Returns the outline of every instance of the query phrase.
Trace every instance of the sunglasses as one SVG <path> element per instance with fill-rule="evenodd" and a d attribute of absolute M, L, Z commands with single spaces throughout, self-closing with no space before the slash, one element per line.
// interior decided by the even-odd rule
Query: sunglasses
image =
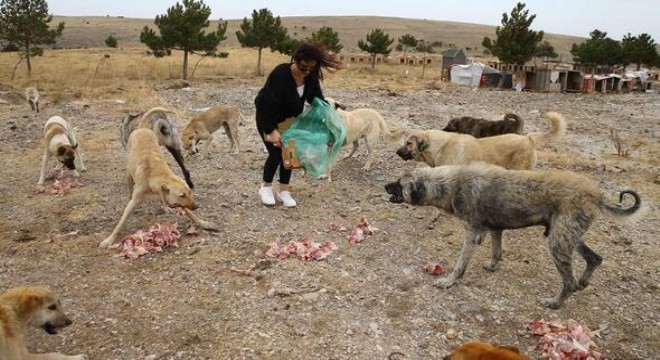
<path fill-rule="evenodd" d="M 316 62 L 314 61 L 308 61 L 310 62 L 303 60 L 297 62 L 297 66 L 300 71 L 304 73 L 308 73 L 312 71 L 316 66 Z"/>

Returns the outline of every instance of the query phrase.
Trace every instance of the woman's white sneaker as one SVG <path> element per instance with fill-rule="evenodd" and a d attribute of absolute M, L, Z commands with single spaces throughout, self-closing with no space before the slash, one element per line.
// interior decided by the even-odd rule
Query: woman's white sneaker
<path fill-rule="evenodd" d="M 290 192 L 288 191 L 282 191 L 278 193 L 278 197 L 285 207 L 295 207 L 297 206 L 297 202 L 293 199 Z"/>
<path fill-rule="evenodd" d="M 272 206 L 276 204 L 275 198 L 273 192 L 272 187 L 264 187 L 262 186 L 259 190 L 259 194 L 261 198 L 262 203 L 265 205 Z"/>

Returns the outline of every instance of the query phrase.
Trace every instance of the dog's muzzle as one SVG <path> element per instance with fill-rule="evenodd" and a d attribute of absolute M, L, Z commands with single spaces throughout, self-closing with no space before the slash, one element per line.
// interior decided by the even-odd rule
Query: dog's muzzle
<path fill-rule="evenodd" d="M 69 160 L 67 160 L 64 164 L 67 168 L 71 170 L 75 170 L 76 169 L 75 164 L 73 159 Z"/>
<path fill-rule="evenodd" d="M 48 334 L 53 335 L 58 333 L 59 328 L 62 328 L 68 326 L 72 324 L 72 322 L 68 317 L 61 321 L 61 324 L 56 324 L 49 322 L 43 323 L 42 327 Z"/>
<path fill-rule="evenodd" d="M 387 193 L 391 195 L 389 201 L 393 203 L 403 203 L 404 201 L 403 195 L 402 193 L 403 187 L 397 182 L 393 182 L 385 185 L 385 189 Z"/>
<path fill-rule="evenodd" d="M 412 153 L 408 151 L 404 146 L 396 151 L 396 154 L 404 160 L 412 160 L 413 158 L 413 157 Z"/>

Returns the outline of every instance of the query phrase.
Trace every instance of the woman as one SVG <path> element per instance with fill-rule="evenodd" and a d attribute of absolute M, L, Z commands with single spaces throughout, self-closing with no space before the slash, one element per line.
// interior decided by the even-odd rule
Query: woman
<path fill-rule="evenodd" d="M 264 86 L 259 92 L 255 100 L 257 129 L 265 144 L 268 153 L 263 172 L 263 184 L 259 190 L 260 197 L 264 205 L 275 205 L 276 202 L 272 187 L 272 183 L 276 172 L 279 166 L 279 188 L 278 199 L 287 207 L 293 207 L 298 206 L 288 189 L 292 171 L 284 168 L 282 164 L 282 157 L 281 148 L 282 144 L 280 131 L 277 126 L 288 118 L 298 116 L 303 110 L 305 101 L 311 104 L 314 97 L 324 99 L 319 82 L 323 79 L 322 67 L 331 71 L 341 68 L 341 63 L 330 54 L 326 53 L 321 47 L 307 43 L 302 43 L 293 54 L 293 63 L 286 63 L 276 66 L 270 73 Z"/>

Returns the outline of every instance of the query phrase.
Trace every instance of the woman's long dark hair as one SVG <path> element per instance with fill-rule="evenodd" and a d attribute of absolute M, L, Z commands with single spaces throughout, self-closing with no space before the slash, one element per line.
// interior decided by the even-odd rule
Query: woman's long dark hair
<path fill-rule="evenodd" d="M 335 58 L 334 54 L 327 52 L 323 46 L 319 44 L 320 45 L 309 43 L 302 43 L 295 51 L 292 57 L 294 62 L 298 62 L 302 60 L 309 61 L 316 61 L 317 64 L 314 70 L 310 74 L 310 76 L 314 76 L 323 81 L 323 77 L 322 68 L 332 71 L 340 69 L 343 65 L 339 60 Z"/>

